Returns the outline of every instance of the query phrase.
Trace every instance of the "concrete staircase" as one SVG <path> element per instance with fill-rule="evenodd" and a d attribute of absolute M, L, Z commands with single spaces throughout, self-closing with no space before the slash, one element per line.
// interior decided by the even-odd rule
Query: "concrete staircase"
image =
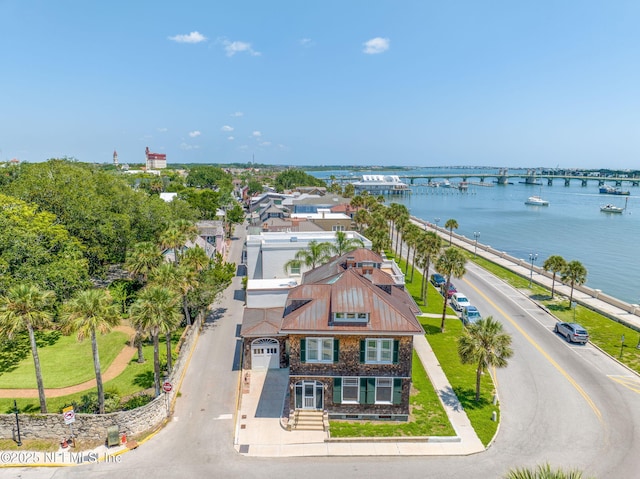
<path fill-rule="evenodd" d="M 293 423 L 291 429 L 294 430 L 302 430 L 325 431 L 325 414 L 321 411 L 299 409 L 295 411 Z"/>

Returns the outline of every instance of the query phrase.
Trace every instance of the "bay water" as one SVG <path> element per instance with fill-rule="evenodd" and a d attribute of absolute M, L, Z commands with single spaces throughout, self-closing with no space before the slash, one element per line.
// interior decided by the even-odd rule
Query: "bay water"
<path fill-rule="evenodd" d="M 493 184 L 494 178 L 484 180 L 488 186 L 469 185 L 467 191 L 443 187 L 426 187 L 427 179 L 415 179 L 411 194 L 385 197 L 385 205 L 394 202 L 405 204 L 412 215 L 443 227 L 448 219 L 455 219 L 460 227 L 453 231 L 474 240 L 474 233 L 479 233 L 478 243 L 487 245 L 516 257 L 530 261 L 530 255 L 538 255 L 533 265 L 540 266 L 550 255 L 560 255 L 568 261 L 579 260 L 588 270 L 586 285 L 630 303 L 640 303 L 640 261 L 638 243 L 640 232 L 640 187 L 633 187 L 626 181 L 621 188 L 632 192 L 629 197 L 600 194 L 597 179 L 590 179 L 585 187 L 575 179 L 566 187 L 563 178 L 555 178 L 552 185 L 548 187 L 546 178 L 536 178 L 540 185 L 523 184 L 524 178 L 510 176 L 508 185 Z M 458 184 L 465 175 L 470 183 L 480 182 L 473 174 L 498 173 L 499 169 L 457 168 L 422 168 L 413 170 L 389 171 L 380 170 L 357 172 L 341 170 L 307 172 L 328 182 L 332 175 L 338 178 L 352 175 L 355 181 L 363 174 L 429 175 L 433 182 L 443 182 L 441 175 L 459 174 L 460 178 L 450 178 L 451 184 Z M 608 202 L 624 208 L 626 202 L 627 209 L 621 214 L 602 213 L 599 208 Z M 549 201 L 549 206 L 536 206 L 524 205 L 527 198 L 535 195 Z M 527 171 L 512 169 L 509 174 L 514 175 Z"/>

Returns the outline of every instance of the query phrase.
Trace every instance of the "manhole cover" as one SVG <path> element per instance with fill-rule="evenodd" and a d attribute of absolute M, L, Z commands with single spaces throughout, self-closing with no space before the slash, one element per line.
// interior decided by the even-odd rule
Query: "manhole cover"
<path fill-rule="evenodd" d="M 240 453 L 243 454 L 248 454 L 249 450 L 249 445 L 240 445 L 239 450 Z"/>

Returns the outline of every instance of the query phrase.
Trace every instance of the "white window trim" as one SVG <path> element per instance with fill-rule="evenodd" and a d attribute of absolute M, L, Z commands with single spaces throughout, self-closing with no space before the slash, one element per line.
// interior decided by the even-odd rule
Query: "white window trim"
<path fill-rule="evenodd" d="M 342 404 L 359 404 L 360 396 L 360 378 L 356 377 L 342 377 L 342 389 L 341 396 Z M 344 396 L 345 384 L 347 380 L 355 381 L 356 395 L 356 400 L 351 400 L 345 399 Z"/>
<path fill-rule="evenodd" d="M 365 345 L 365 363 L 370 364 L 393 364 L 393 352 L 394 340 L 387 338 L 379 338 L 377 339 L 367 339 Z M 390 356 L 391 356 L 389 360 L 381 360 L 382 352 L 382 345 L 384 341 L 390 342 Z M 369 360 L 369 344 L 374 342 L 376 343 L 376 360 Z"/>
<path fill-rule="evenodd" d="M 306 337 L 306 362 L 311 363 L 333 363 L 334 338 L 328 337 Z M 317 349 L 318 355 L 318 359 L 310 359 L 310 350 L 311 352 L 310 343 L 312 341 L 316 341 L 319 346 Z M 330 359 L 322 359 L 323 355 L 323 349 L 325 340 L 331 341 L 331 345 L 329 349 L 329 353 Z"/>
<path fill-rule="evenodd" d="M 393 378 L 376 378 L 375 399 L 375 404 L 392 404 L 393 402 Z M 380 386 L 379 385 L 380 381 L 389 381 L 390 385 L 389 383 L 388 389 L 390 390 L 390 398 L 387 402 L 387 400 L 381 401 L 383 400 L 378 400 L 378 391 Z M 387 388 L 387 386 L 383 387 Z"/>

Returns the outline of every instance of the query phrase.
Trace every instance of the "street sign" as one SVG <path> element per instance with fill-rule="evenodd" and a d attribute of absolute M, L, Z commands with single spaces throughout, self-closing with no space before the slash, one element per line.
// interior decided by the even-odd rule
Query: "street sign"
<path fill-rule="evenodd" d="M 163 391 L 166 393 L 168 393 L 172 391 L 172 385 L 169 381 L 165 381 L 162 386 Z"/>
<path fill-rule="evenodd" d="M 72 424 L 75 420 L 75 413 L 72 406 L 70 406 L 63 409 L 63 416 L 65 424 L 68 425 Z"/>

